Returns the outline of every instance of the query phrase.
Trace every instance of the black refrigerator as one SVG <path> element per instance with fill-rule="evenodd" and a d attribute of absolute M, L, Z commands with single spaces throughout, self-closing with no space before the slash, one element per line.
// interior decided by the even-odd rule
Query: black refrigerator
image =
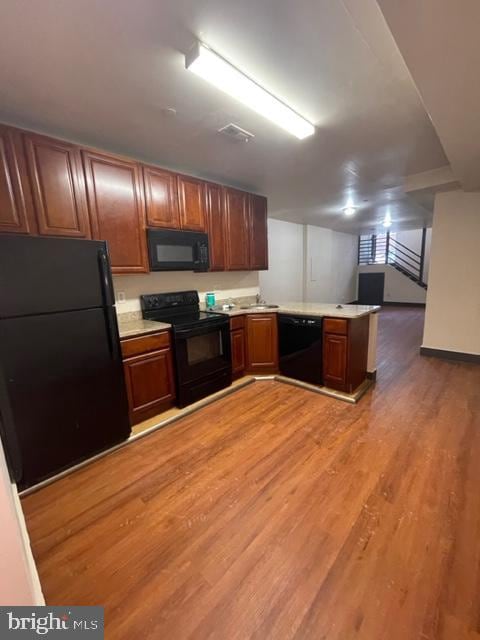
<path fill-rule="evenodd" d="M 2 235 L 0 239 L 0 431 L 12 479 L 23 490 L 87 458 L 128 438 L 130 429 L 111 274 L 106 243 L 86 240 L 9 236 Z"/>

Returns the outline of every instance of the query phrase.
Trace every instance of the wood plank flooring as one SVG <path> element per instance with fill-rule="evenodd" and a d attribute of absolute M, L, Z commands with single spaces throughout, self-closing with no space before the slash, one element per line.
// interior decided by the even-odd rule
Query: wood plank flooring
<path fill-rule="evenodd" d="M 336 640 L 480 640 L 480 367 L 418 356 L 424 318 L 421 309 L 389 308 L 381 311 L 378 383 L 356 406 L 277 382 L 258 382 L 79 471 L 22 500 L 47 602 L 51 604 L 104 604 L 107 639 Z"/>

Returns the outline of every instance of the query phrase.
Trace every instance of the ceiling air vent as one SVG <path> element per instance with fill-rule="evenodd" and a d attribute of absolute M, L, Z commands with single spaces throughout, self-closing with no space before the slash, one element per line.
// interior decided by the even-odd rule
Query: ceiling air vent
<path fill-rule="evenodd" d="M 234 140 L 243 142 L 247 142 L 256 136 L 253 134 L 233 123 L 231 123 L 218 130 L 221 134 L 225 135 Z"/>

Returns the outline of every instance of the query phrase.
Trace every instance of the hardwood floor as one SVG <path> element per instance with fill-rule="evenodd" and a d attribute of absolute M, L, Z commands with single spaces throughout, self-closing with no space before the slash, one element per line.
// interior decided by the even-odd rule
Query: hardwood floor
<path fill-rule="evenodd" d="M 480 640 L 480 367 L 418 356 L 424 312 L 410 308 L 389 308 L 381 312 L 378 383 L 356 406 L 277 382 L 257 382 L 25 498 L 23 504 L 47 602 L 51 604 L 104 604 L 107 639 L 151 639 L 294 640 Z"/>

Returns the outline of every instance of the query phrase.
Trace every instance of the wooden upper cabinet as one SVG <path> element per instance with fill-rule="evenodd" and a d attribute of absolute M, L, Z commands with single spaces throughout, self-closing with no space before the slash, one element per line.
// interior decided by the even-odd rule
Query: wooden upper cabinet
<path fill-rule="evenodd" d="M 210 271 L 221 271 L 225 270 L 226 263 L 225 256 L 225 219 L 222 192 L 222 187 L 219 185 L 207 183 L 206 188 L 207 216 L 207 225 L 209 240 L 209 249 Z"/>
<path fill-rule="evenodd" d="M 181 229 L 203 232 L 206 230 L 206 213 L 205 190 L 205 183 L 201 180 L 196 179 L 188 176 L 177 175 L 180 222 Z"/>
<path fill-rule="evenodd" d="M 250 252 L 249 248 L 250 244 L 249 221 L 249 194 L 232 188 L 224 188 L 225 225 L 226 265 L 226 270 L 249 270 L 250 266 Z"/>
<path fill-rule="evenodd" d="M 87 186 L 88 202 L 94 239 L 107 240 L 113 273 L 148 272 L 148 266 L 145 225 L 145 210 L 140 167 L 138 163 L 114 156 L 85 150 L 83 156 Z"/>
<path fill-rule="evenodd" d="M 59 140 L 35 134 L 27 133 L 24 137 L 25 148 L 39 235 L 87 238 L 91 237 L 86 202 L 85 185 L 82 168 L 80 150 L 75 145 Z"/>
<path fill-rule="evenodd" d="M 33 217 L 33 211 L 30 191 L 27 177 L 27 173 L 21 141 L 21 135 L 15 130 L 0 124 L 0 232 L 13 233 L 27 233 L 35 232 L 36 226 Z"/>
<path fill-rule="evenodd" d="M 252 194 L 250 196 L 250 266 L 252 270 L 264 270 L 268 269 L 268 246 L 267 223 L 267 200 L 265 197 Z"/>
<path fill-rule="evenodd" d="M 147 224 L 152 227 L 161 227 L 173 229 L 180 229 L 180 220 L 177 196 L 177 176 L 173 173 L 158 168 L 153 166 L 143 166 L 143 172 L 145 195 Z"/>

